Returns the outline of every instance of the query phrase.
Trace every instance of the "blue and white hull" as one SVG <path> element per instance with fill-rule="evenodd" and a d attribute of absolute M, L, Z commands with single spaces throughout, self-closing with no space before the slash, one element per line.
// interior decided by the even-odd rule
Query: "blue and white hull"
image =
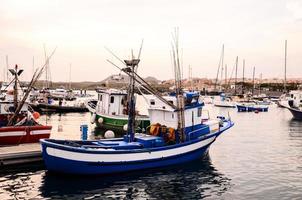
<path fill-rule="evenodd" d="M 236 105 L 237 107 L 238 112 L 252 112 L 256 111 L 261 112 L 268 112 L 268 106 L 260 105 L 244 105 L 238 104 Z"/>
<path fill-rule="evenodd" d="M 136 142 L 126 144 L 134 147 L 131 149 L 114 149 L 113 147 L 103 148 L 97 148 L 90 144 L 98 144 L 100 141 L 83 141 L 81 146 L 65 145 L 63 140 L 55 140 L 49 139 L 41 140 L 44 161 L 48 170 L 64 173 L 77 174 L 109 174 L 160 167 L 180 164 L 198 159 L 205 155 L 207 153 L 210 146 L 221 133 L 233 126 L 233 121 L 225 120 L 222 127 L 215 132 L 211 132 L 203 135 L 195 139 L 187 141 L 182 143 L 149 148 L 137 148 L 139 144 Z M 106 140 L 107 142 L 118 143 L 123 143 L 123 139 L 117 139 L 113 140 Z M 74 144 L 79 144 L 75 140 Z M 70 144 L 70 141 L 64 141 Z"/>

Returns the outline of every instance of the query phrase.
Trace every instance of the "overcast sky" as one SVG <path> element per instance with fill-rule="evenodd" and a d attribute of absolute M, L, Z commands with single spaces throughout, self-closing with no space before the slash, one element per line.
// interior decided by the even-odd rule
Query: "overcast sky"
<path fill-rule="evenodd" d="M 170 55 L 171 33 L 174 27 L 179 27 L 180 33 L 180 45 L 183 50 L 184 76 L 188 76 L 188 66 L 192 65 L 193 77 L 215 77 L 219 60 L 222 44 L 225 44 L 225 62 L 230 70 L 234 66 L 235 58 L 238 54 L 240 65 L 240 75 L 242 68 L 242 58 L 246 59 L 246 76 L 252 76 L 252 67 L 256 66 L 256 76 L 262 73 L 264 78 L 269 77 L 283 77 L 284 65 L 284 40 L 288 39 L 288 77 L 302 77 L 302 0 L 296 0 L 200 0 L 78 0 L 28 0 L 24 1 L 8 0 L 0 0 L 0 78 L 3 79 L 3 71 L 5 67 L 5 55 L 9 56 L 9 65 L 12 66 L 17 63 L 26 70 L 24 77 L 28 79 L 32 72 L 32 60 L 35 56 L 35 67 L 41 66 L 44 61 L 44 55 L 43 44 L 45 44 L 49 54 L 57 45 L 58 48 L 50 63 L 52 77 L 52 81 L 69 81 L 69 64 L 72 64 L 72 81 L 99 81 L 114 73 L 120 73 L 117 69 L 107 63 L 105 59 L 110 59 L 120 65 L 104 48 L 105 45 L 122 58 L 128 58 L 132 49 L 137 52 L 143 37 L 144 43 L 139 71 L 142 76 L 153 76 L 159 79 L 168 79 L 173 77 Z"/>

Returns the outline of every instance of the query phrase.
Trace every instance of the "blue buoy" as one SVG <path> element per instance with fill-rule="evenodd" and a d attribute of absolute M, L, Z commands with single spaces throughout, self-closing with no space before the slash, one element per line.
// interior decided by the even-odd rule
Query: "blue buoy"
<path fill-rule="evenodd" d="M 82 141 L 83 140 L 87 140 L 88 136 L 88 125 L 82 125 L 80 126 L 81 136 Z"/>

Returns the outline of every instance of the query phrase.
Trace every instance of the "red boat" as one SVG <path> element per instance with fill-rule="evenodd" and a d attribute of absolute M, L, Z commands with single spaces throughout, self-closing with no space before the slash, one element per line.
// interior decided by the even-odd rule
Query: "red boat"
<path fill-rule="evenodd" d="M 8 145 L 24 143 L 30 143 L 39 142 L 39 140 L 45 138 L 49 138 L 51 132 L 52 126 L 36 125 L 34 126 L 17 126 L 19 127 L 12 126 L 4 127 L 0 128 L 0 145 Z"/>
<path fill-rule="evenodd" d="M 29 91 L 23 95 L 18 95 L 19 88 L 17 87 L 19 82 L 18 77 L 23 71 L 17 69 L 19 68 L 16 65 L 15 69 L 11 69 L 10 72 L 14 75 L 14 79 L 11 83 L 15 81 L 13 89 L 8 89 L 5 96 L 5 100 L 0 102 L 0 145 L 8 145 L 26 143 L 32 143 L 37 142 L 41 139 L 50 137 L 52 127 L 39 124 L 37 120 L 40 116 L 40 114 L 36 112 L 33 112 L 31 108 L 26 101 Z"/>

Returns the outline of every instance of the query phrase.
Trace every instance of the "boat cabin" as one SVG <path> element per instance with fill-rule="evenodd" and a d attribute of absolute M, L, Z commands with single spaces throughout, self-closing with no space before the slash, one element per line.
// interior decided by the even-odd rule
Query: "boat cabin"
<path fill-rule="evenodd" d="M 216 120 L 215 122 L 209 120 L 203 115 L 202 108 L 205 104 L 199 100 L 199 94 L 195 92 L 185 92 L 184 95 L 184 101 L 185 105 L 184 116 L 185 119 L 184 124 L 185 129 L 184 130 L 187 140 L 195 138 L 205 133 L 209 133 L 211 131 L 216 130 L 220 127 Z M 149 98 L 149 114 L 151 126 L 153 125 L 160 124 L 161 127 L 167 127 L 168 129 L 172 129 L 177 130 L 178 126 L 178 111 L 174 109 L 170 106 L 164 103 L 155 97 Z M 167 101 L 176 106 L 177 104 L 176 96 L 174 94 L 170 96 L 166 96 L 164 97 Z"/>
<path fill-rule="evenodd" d="M 98 102 L 96 108 L 96 112 L 109 115 L 126 115 L 127 113 L 127 92 L 123 90 L 110 89 L 108 90 L 99 90 L 98 93 Z"/>
<path fill-rule="evenodd" d="M 290 91 L 289 96 L 290 94 L 289 106 L 291 107 L 298 108 L 302 107 L 302 91 L 298 90 L 293 90 L 295 91 Z"/>

